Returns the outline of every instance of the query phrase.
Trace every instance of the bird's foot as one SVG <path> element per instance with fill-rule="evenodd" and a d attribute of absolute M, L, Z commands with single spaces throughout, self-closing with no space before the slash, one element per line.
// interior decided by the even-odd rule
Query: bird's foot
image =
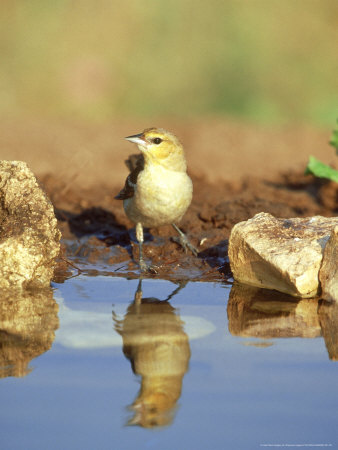
<path fill-rule="evenodd" d="M 142 273 L 147 273 L 157 274 L 158 272 L 158 267 L 154 265 L 151 265 L 147 264 L 143 259 L 139 261 L 139 266 Z"/>
<path fill-rule="evenodd" d="M 184 249 L 184 250 L 186 254 L 189 249 L 196 257 L 198 255 L 198 251 L 190 242 L 184 233 L 180 234 L 179 235 L 179 236 L 171 238 L 177 243 Z"/>

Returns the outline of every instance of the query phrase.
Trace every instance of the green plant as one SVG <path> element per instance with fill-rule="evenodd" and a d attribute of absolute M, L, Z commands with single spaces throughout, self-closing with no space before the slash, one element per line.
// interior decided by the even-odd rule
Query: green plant
<path fill-rule="evenodd" d="M 323 163 L 314 157 L 310 155 L 308 164 L 305 171 L 305 174 L 312 174 L 317 177 L 324 178 L 334 181 L 338 183 L 338 171 L 327 165 Z M 337 128 L 333 132 L 332 136 L 329 142 L 336 150 L 336 154 L 338 155 L 338 119 L 337 122 Z"/>

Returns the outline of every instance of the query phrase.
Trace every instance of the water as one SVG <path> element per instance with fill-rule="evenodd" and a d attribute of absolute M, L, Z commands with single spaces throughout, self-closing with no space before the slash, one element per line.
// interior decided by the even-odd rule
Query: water
<path fill-rule="evenodd" d="M 228 284 L 192 282 L 177 284 L 162 280 L 148 279 L 139 284 L 139 280 L 104 276 L 91 277 L 84 274 L 53 286 L 53 290 L 40 295 L 2 300 L 1 340 L 1 449 L 185 449 L 259 449 L 271 445 L 318 445 L 337 448 L 338 390 L 337 362 L 338 307 L 316 300 L 298 300 L 268 292 Z"/>

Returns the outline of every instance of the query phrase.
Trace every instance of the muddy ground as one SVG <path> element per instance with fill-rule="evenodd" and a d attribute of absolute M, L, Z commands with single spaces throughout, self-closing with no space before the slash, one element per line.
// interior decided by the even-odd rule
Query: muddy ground
<path fill-rule="evenodd" d="M 202 178 L 192 175 L 194 186 L 194 196 L 191 206 L 181 222 L 181 228 L 198 250 L 198 257 L 184 253 L 182 249 L 174 240 L 175 232 L 170 226 L 147 230 L 145 237 L 144 251 L 146 260 L 156 266 L 156 273 L 147 275 L 170 279 L 178 279 L 185 278 L 208 281 L 230 279 L 231 274 L 227 258 L 227 246 L 231 228 L 238 222 L 245 220 L 262 211 L 270 213 L 277 217 L 303 217 L 315 215 L 331 216 L 337 214 L 338 189 L 334 184 L 304 176 L 298 172 L 278 176 L 274 181 L 251 178 L 241 182 L 225 182 L 214 185 Z M 64 256 L 78 266 L 85 258 L 91 265 L 100 264 L 110 265 L 115 275 L 120 274 L 132 276 L 139 273 L 136 262 L 138 257 L 138 247 L 132 225 L 125 216 L 123 212 L 122 202 L 116 201 L 104 185 L 89 190 L 69 190 L 63 195 L 55 195 L 59 185 L 52 176 L 42 178 L 42 182 L 54 203 L 58 220 L 64 239 L 73 243 L 64 246 Z"/>
<path fill-rule="evenodd" d="M 124 214 L 122 202 L 113 198 L 121 189 L 128 171 L 123 162 L 128 155 L 137 152 L 137 147 L 122 140 L 124 136 L 141 131 L 148 126 L 163 126 L 180 136 L 186 150 L 190 175 L 195 186 L 192 204 L 179 225 L 199 251 L 198 257 L 185 253 L 173 239 L 175 233 L 170 226 L 147 230 L 144 245 L 145 259 L 157 267 L 157 274 L 150 273 L 146 276 L 170 279 L 223 280 L 231 279 L 226 249 L 231 229 L 237 222 L 245 220 L 262 211 L 270 213 L 277 217 L 303 217 L 315 215 L 334 216 L 338 211 L 338 184 L 303 175 L 309 154 L 313 154 L 327 163 L 336 164 L 334 152 L 328 145 L 330 130 L 321 130 L 307 127 L 261 128 L 220 119 L 198 120 L 182 122 L 164 119 L 160 121 L 124 121 L 99 126 L 35 121 L 8 122 L 0 124 L 0 145 L 2 149 L 2 159 L 24 159 L 34 171 L 53 203 L 63 236 L 63 251 L 55 279 L 60 282 L 65 275 L 80 269 L 95 272 L 97 267 L 114 275 L 139 276 L 137 262 L 138 248 L 132 226 Z"/>

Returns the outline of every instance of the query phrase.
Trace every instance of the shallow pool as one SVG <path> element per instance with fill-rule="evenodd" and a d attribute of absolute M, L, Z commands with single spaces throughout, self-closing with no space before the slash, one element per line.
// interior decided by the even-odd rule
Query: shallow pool
<path fill-rule="evenodd" d="M 338 307 L 318 300 L 298 300 L 267 291 L 220 283 L 187 282 L 175 283 L 154 279 L 139 280 L 107 276 L 89 276 L 84 273 L 54 286 L 52 290 L 25 298 L 5 298 L 2 303 L 1 334 L 1 448 L 8 449 L 196 449 L 257 449 L 269 446 L 322 446 L 336 448 L 338 444 L 338 365 L 334 360 L 338 357 Z"/>

